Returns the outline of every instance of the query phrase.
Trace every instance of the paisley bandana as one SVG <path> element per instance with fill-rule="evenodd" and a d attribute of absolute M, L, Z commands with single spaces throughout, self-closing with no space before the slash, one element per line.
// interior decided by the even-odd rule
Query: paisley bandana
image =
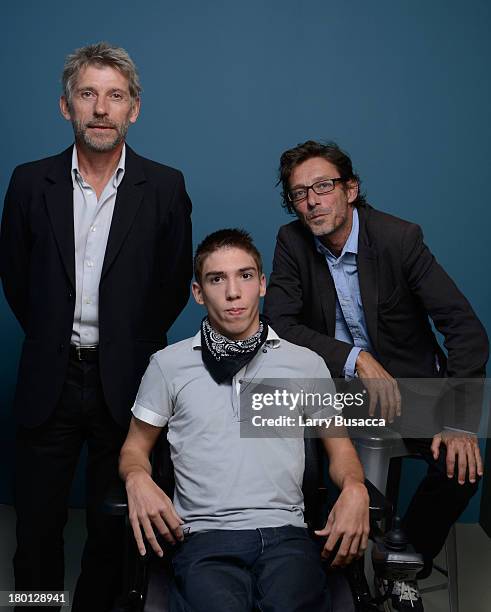
<path fill-rule="evenodd" d="M 206 316 L 201 323 L 201 346 L 203 362 L 213 379 L 219 384 L 227 381 L 231 381 L 238 371 L 250 362 L 257 353 L 259 349 L 266 340 L 268 332 L 268 325 L 261 319 L 258 332 L 252 336 L 243 340 L 234 341 L 224 336 L 212 328 Z"/>

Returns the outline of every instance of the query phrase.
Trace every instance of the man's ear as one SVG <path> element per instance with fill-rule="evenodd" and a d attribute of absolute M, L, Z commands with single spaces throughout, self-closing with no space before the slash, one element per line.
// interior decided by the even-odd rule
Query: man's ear
<path fill-rule="evenodd" d="M 260 297 L 264 297 L 266 293 L 266 278 L 264 274 L 261 274 L 260 281 Z"/>
<path fill-rule="evenodd" d="M 346 186 L 345 189 L 347 197 L 348 203 L 351 204 L 355 201 L 358 196 L 359 192 L 359 183 L 355 179 L 351 179 L 346 182 Z"/>
<path fill-rule="evenodd" d="M 197 304 L 202 305 L 204 305 L 204 303 L 202 291 L 200 284 L 195 281 L 193 281 L 192 286 L 192 290 L 193 296 Z"/>
<path fill-rule="evenodd" d="M 59 105 L 61 113 L 63 116 L 67 121 L 71 121 L 71 115 L 68 102 L 65 96 L 62 95 L 60 98 Z"/>
<path fill-rule="evenodd" d="M 134 124 L 138 118 L 141 106 L 141 100 L 139 96 L 132 101 L 132 105 L 129 118 L 130 123 Z"/>

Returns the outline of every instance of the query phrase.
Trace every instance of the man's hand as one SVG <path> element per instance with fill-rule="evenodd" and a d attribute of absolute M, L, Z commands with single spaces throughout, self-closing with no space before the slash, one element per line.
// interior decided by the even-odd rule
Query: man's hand
<path fill-rule="evenodd" d="M 327 537 L 322 553 L 322 558 L 328 558 L 340 538 L 342 539 L 339 549 L 331 565 L 333 567 L 345 566 L 362 555 L 368 546 L 369 524 L 369 496 L 366 488 L 361 482 L 355 482 L 347 485 L 342 490 L 337 501 L 331 511 L 324 528 L 315 532 L 316 535 Z"/>
<path fill-rule="evenodd" d="M 152 548 L 159 557 L 163 557 L 163 551 L 156 538 L 153 527 L 161 534 L 166 541 L 172 544 L 183 539 L 182 525 L 184 521 L 179 517 L 170 499 L 155 483 L 149 474 L 144 471 L 135 471 L 126 477 L 126 487 L 128 499 L 129 518 L 140 555 L 145 555 L 146 551 L 142 535 L 142 529 Z"/>
<path fill-rule="evenodd" d="M 390 423 L 393 423 L 395 415 L 401 416 L 401 398 L 397 383 L 396 381 L 371 354 L 365 351 L 360 351 L 356 363 L 356 369 L 359 377 L 362 381 L 369 394 L 369 416 L 374 417 L 377 403 L 379 404 L 381 417 Z"/>
<path fill-rule="evenodd" d="M 453 478 L 455 471 L 455 466 L 457 460 L 458 462 L 458 481 L 462 486 L 465 482 L 467 469 L 470 483 L 476 483 L 476 474 L 481 477 L 483 474 L 483 464 L 476 436 L 464 432 L 450 431 L 445 430 L 434 436 L 431 446 L 432 455 L 435 460 L 439 458 L 440 446 L 443 442 L 447 450 L 446 458 L 447 478 Z"/>

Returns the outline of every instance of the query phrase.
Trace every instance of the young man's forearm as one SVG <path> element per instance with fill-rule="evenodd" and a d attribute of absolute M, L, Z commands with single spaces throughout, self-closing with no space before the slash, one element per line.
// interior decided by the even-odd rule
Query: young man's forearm
<path fill-rule="evenodd" d="M 162 428 L 150 425 L 133 417 L 131 421 L 129 431 L 125 442 L 121 450 L 119 462 L 119 473 L 121 478 L 126 482 L 129 476 L 137 473 L 144 474 L 151 476 L 152 471 L 151 464 L 149 459 L 151 451 L 156 442 Z"/>
<path fill-rule="evenodd" d="M 350 485 L 364 485 L 364 479 L 365 481 L 363 470 L 356 455 L 355 457 L 347 457 L 343 460 L 343 464 L 338 466 L 336 461 L 335 465 L 331 464 L 329 472 L 332 480 L 341 490 Z"/>
<path fill-rule="evenodd" d="M 329 438 L 323 439 L 324 446 L 329 458 L 329 474 L 331 479 L 341 490 L 350 485 L 364 485 L 365 476 L 356 451 L 348 437 L 344 438 Z"/>
<path fill-rule="evenodd" d="M 139 449 L 131 448 L 126 448 L 124 445 L 120 455 L 119 469 L 119 473 L 122 480 L 126 482 L 129 476 L 134 473 L 145 473 L 151 477 L 151 466 L 149 456 Z"/>

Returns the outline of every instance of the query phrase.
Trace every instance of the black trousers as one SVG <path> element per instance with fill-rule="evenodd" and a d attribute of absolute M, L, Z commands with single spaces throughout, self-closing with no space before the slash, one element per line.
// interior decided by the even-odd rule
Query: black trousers
<path fill-rule="evenodd" d="M 16 443 L 15 503 L 17 515 L 17 548 L 14 559 L 15 590 L 64 590 L 64 572 L 63 530 L 67 520 L 68 499 L 74 473 L 83 444 L 87 441 L 88 455 L 86 482 L 87 507 L 86 520 L 88 535 L 83 554 L 81 572 L 74 594 L 70 594 L 73 612 L 104 612 L 109 610 L 121 586 L 124 529 L 122 519 L 104 515 L 101 511 L 101 506 L 109 485 L 116 476 L 119 452 L 126 433 L 113 420 L 105 403 L 99 376 L 97 361 L 90 363 L 71 360 L 59 404 L 48 421 L 36 428 L 18 427 Z M 52 612 L 57 608 L 50 607 L 45 609 Z"/>
<path fill-rule="evenodd" d="M 473 485 L 467 478 L 464 484 L 460 485 L 457 478 L 457 468 L 453 478 L 448 478 L 446 471 L 446 447 L 441 444 L 439 458 L 435 461 L 431 452 L 432 439 L 405 439 L 405 443 L 411 451 L 421 456 L 426 462 L 428 466 L 426 475 L 420 483 L 409 505 L 402 522 L 402 526 L 415 550 L 423 555 L 425 562 L 425 566 L 418 578 L 422 578 L 430 573 L 433 560 L 442 548 L 452 525 L 456 522 L 478 489 L 479 477 Z"/>

